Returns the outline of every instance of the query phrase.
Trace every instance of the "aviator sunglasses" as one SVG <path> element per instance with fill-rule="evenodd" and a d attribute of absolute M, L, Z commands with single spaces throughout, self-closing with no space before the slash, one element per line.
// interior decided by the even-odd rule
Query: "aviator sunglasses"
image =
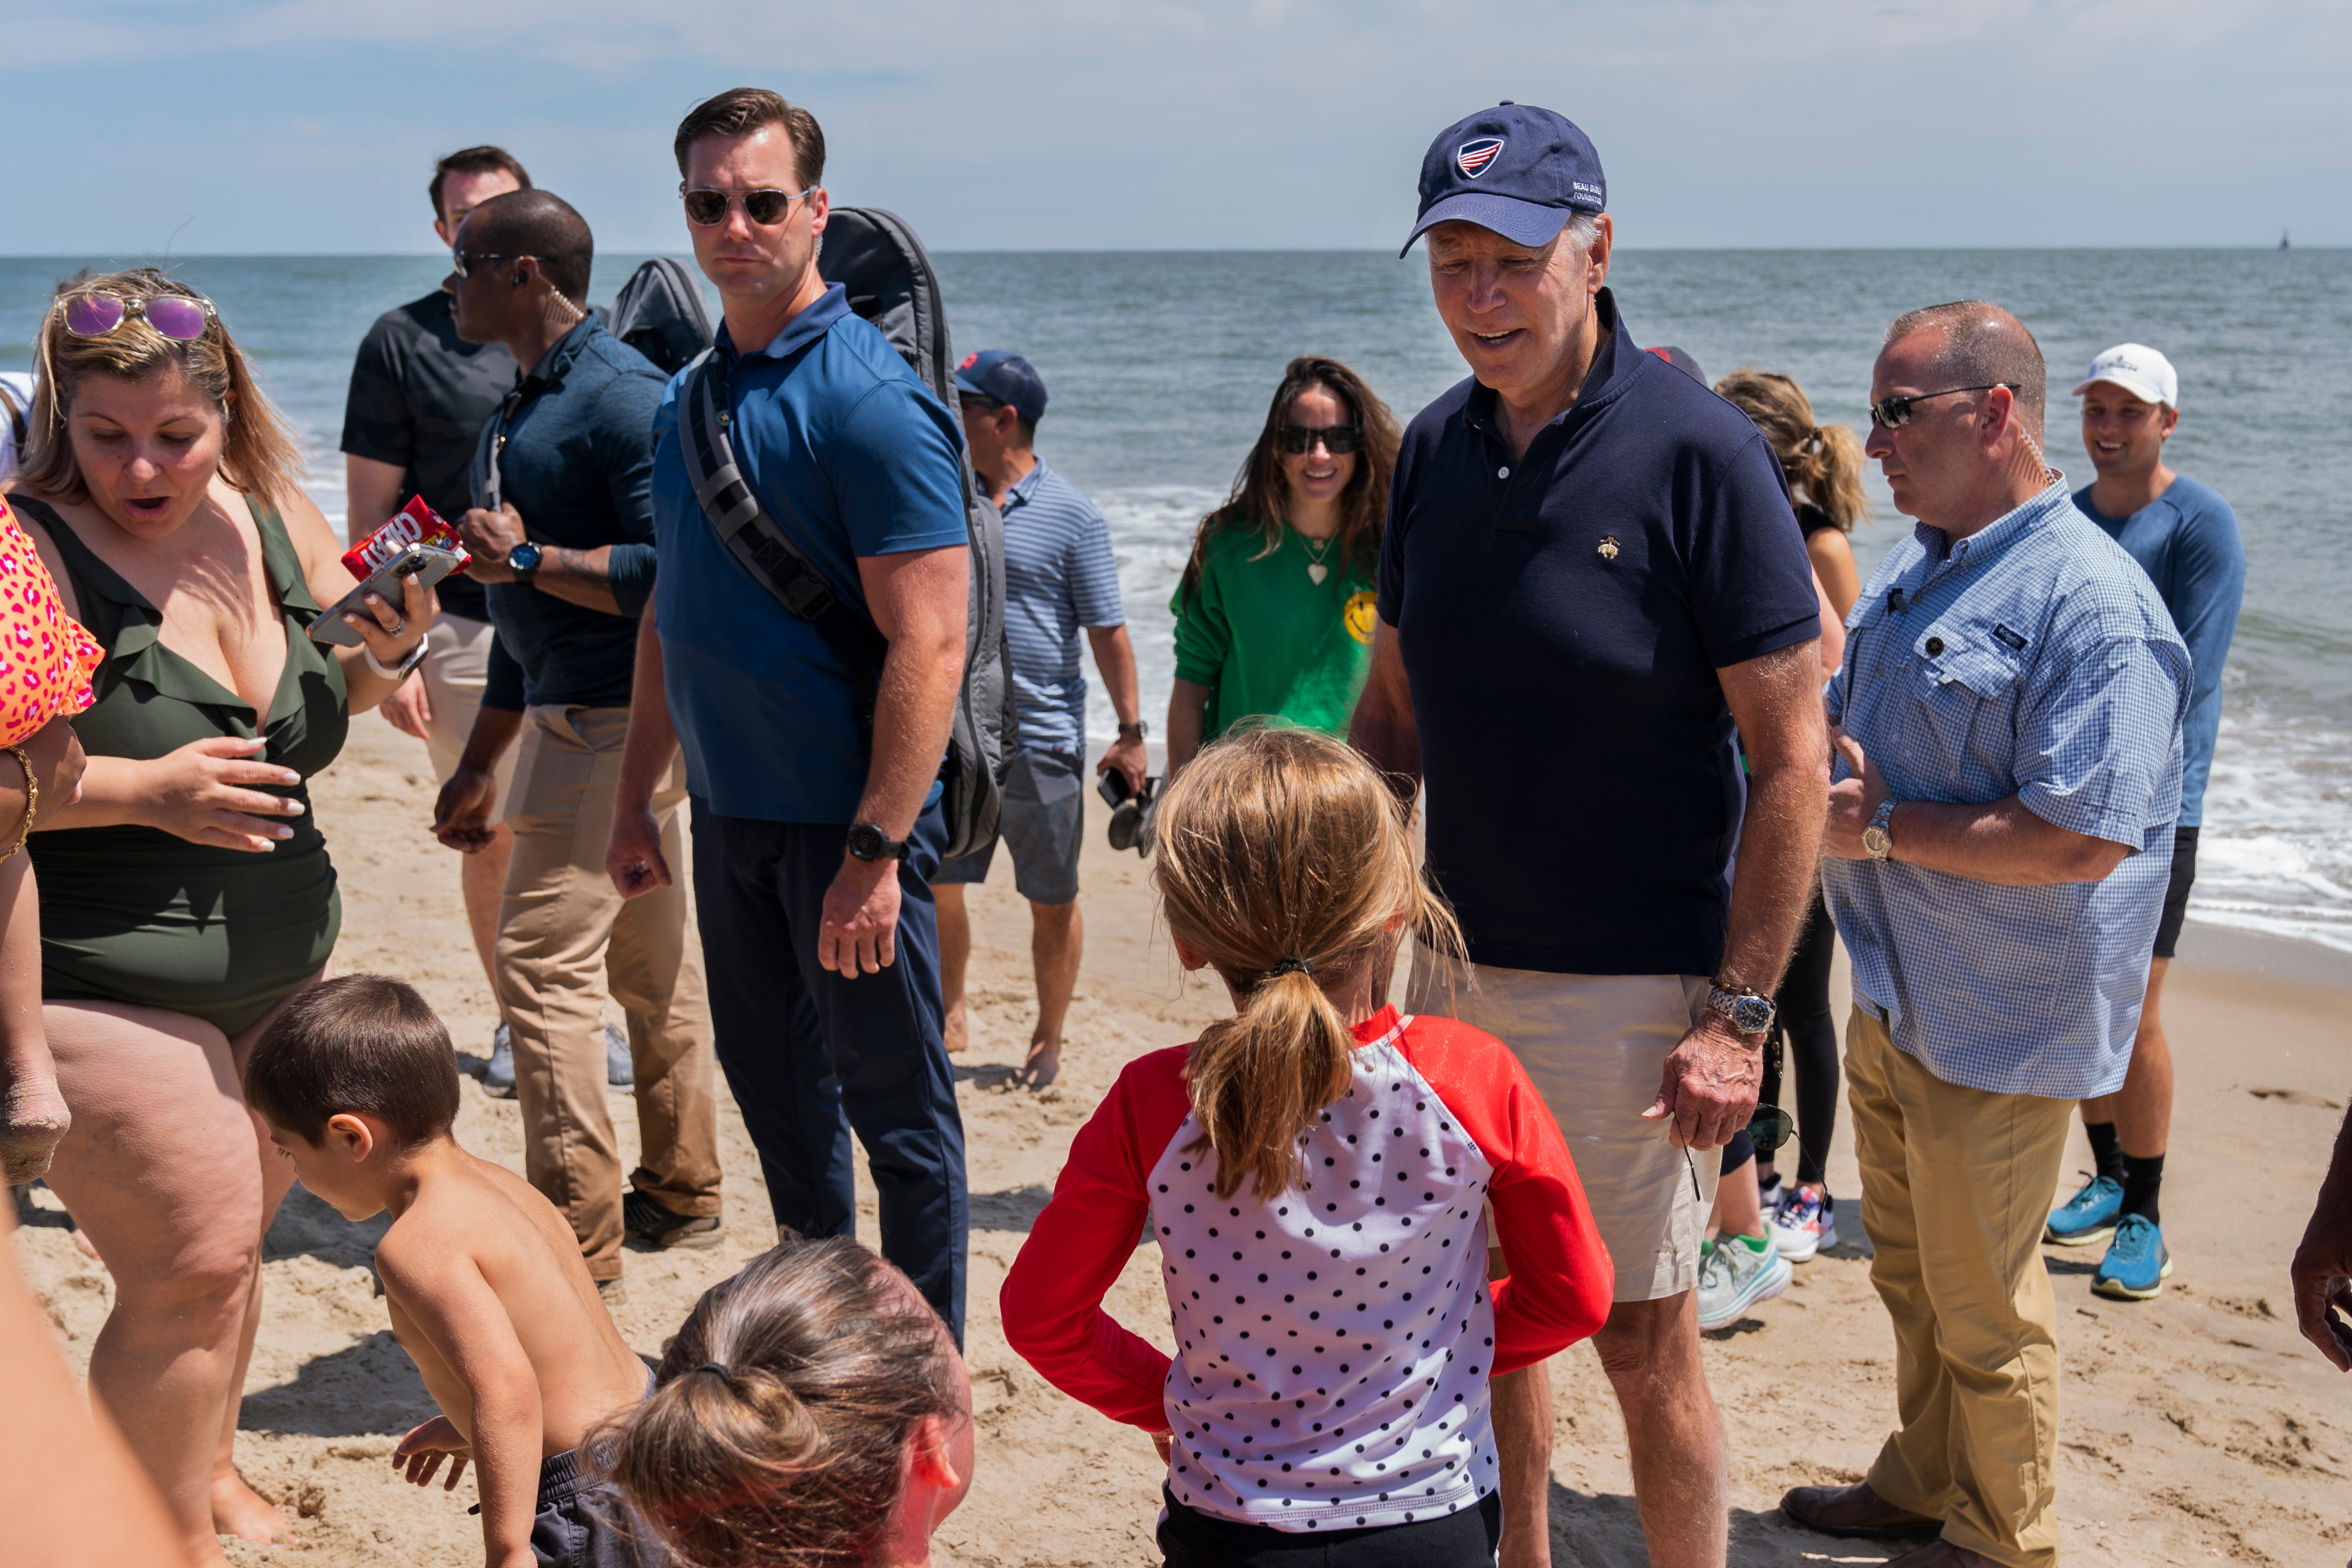
<path fill-rule="evenodd" d="M 782 221 L 791 204 L 820 188 L 816 184 L 793 193 L 770 187 L 738 193 L 705 188 L 688 188 L 681 183 L 680 191 L 686 213 L 691 222 L 702 226 L 715 226 L 724 222 L 729 206 L 740 203 L 751 223 L 769 227 Z"/>
<path fill-rule="evenodd" d="M 211 301 L 197 296 L 169 294 L 148 296 L 92 289 L 67 297 L 59 305 L 67 331 L 82 338 L 107 336 L 133 318 L 144 320 L 161 336 L 182 342 L 200 339 L 218 314 Z"/>
<path fill-rule="evenodd" d="M 1292 455 L 1311 454 L 1318 441 L 1331 456 L 1351 455 L 1359 451 L 1361 446 L 1360 426 L 1353 425 L 1339 425 L 1319 427 L 1285 424 L 1276 433 L 1280 450 Z"/>
<path fill-rule="evenodd" d="M 2008 382 L 1952 388 L 1928 394 L 1892 396 L 1870 406 L 1870 416 L 1873 423 L 1885 429 L 1893 430 L 1907 424 L 1912 416 L 1913 405 L 1921 401 L 1950 395 L 2000 388 L 2017 392 L 2021 384 Z"/>

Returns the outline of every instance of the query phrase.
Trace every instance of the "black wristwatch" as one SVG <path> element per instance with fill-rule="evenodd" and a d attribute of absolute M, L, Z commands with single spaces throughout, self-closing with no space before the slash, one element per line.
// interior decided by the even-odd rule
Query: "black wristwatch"
<path fill-rule="evenodd" d="M 907 841 L 890 839 L 878 826 L 871 823 L 860 823 L 852 826 L 847 835 L 847 851 L 853 858 L 866 862 L 886 859 L 907 860 L 911 850 Z"/>
<path fill-rule="evenodd" d="M 1148 737 L 1149 722 L 1139 720 L 1132 724 L 1121 723 L 1117 726 L 1117 732 L 1122 738 L 1141 741 Z"/>
<path fill-rule="evenodd" d="M 1744 1036 L 1755 1037 L 1763 1036 L 1770 1030 L 1776 1016 L 1772 1001 L 1758 993 L 1745 989 L 1732 990 L 1718 984 L 1711 987 L 1707 1004 L 1710 1009 L 1731 1023 L 1734 1029 Z"/>
<path fill-rule="evenodd" d="M 508 557 L 508 563 L 514 574 L 516 582 L 524 585 L 532 585 L 536 573 L 541 563 L 543 552 L 538 544 L 526 541 L 513 547 Z"/>

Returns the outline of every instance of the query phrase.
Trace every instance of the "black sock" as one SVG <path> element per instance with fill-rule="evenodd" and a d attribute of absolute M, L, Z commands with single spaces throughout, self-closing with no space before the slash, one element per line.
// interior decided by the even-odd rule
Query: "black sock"
<path fill-rule="evenodd" d="M 2137 1215 L 2160 1226 L 2158 1201 L 2165 1155 L 2148 1157 L 2126 1157 L 2125 1163 L 2124 1189 L 2121 1214 L 2126 1215 Z"/>
<path fill-rule="evenodd" d="M 2126 1174 L 2126 1163 L 2114 1122 L 2097 1123 L 2085 1121 L 2084 1128 L 2095 1159 L 2096 1173 L 2123 1184 Z"/>

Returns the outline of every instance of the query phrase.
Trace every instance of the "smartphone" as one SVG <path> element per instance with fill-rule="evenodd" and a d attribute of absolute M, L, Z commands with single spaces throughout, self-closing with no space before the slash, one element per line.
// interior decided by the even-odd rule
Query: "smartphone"
<path fill-rule="evenodd" d="M 402 580 L 412 576 L 429 588 L 458 565 L 462 558 L 455 552 L 423 544 L 411 544 L 391 558 L 312 623 L 309 634 L 313 640 L 340 647 L 362 647 L 361 632 L 342 621 L 343 614 L 368 615 L 363 606 L 367 595 L 375 594 L 397 609 L 403 603 Z"/>
<path fill-rule="evenodd" d="M 1128 799 L 1130 793 L 1124 775 L 1119 770 L 1114 768 L 1106 771 L 1098 777 L 1097 792 L 1107 804 L 1115 808 Z"/>

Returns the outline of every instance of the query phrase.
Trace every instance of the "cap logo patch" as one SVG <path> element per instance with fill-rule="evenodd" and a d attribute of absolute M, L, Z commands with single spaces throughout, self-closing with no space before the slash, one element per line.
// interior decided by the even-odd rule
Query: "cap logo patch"
<path fill-rule="evenodd" d="M 971 369 L 975 365 L 979 355 L 976 352 L 967 354 L 956 368 L 960 370 Z"/>
<path fill-rule="evenodd" d="M 1455 155 L 1457 166 L 1465 177 L 1474 180 L 1481 176 L 1497 157 L 1506 145 L 1506 139 L 1501 137 L 1485 137 L 1472 140 L 1458 147 Z"/>

